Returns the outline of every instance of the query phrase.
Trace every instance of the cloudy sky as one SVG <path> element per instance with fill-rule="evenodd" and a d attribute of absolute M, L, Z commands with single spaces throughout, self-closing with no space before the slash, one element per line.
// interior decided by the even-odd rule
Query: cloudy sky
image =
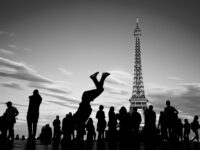
<path fill-rule="evenodd" d="M 27 2 L 18 0 L 14 2 L 4 1 L 0 1 L 0 110 L 2 115 L 6 108 L 5 102 L 12 101 L 18 109 L 20 113 L 16 124 L 15 125 L 16 133 L 27 135 L 26 118 L 27 108 L 29 102 L 28 98 L 32 93 L 34 89 L 38 88 L 43 99 L 40 109 L 40 115 L 38 133 L 39 134 L 41 126 L 48 123 L 51 125 L 56 115 L 60 115 L 61 120 L 69 112 L 75 113 L 81 100 L 81 96 L 84 91 L 95 87 L 89 77 L 89 75 L 97 71 L 101 73 L 107 71 L 112 74 L 106 80 L 104 93 L 92 103 L 93 113 L 92 112 L 93 119 L 100 104 L 104 104 L 106 116 L 110 106 L 115 106 L 116 113 L 122 105 L 129 109 L 133 78 L 134 54 L 135 45 L 133 33 L 136 23 L 136 17 L 139 17 L 140 22 L 139 24 L 142 31 L 141 47 L 144 83 L 146 96 L 149 100 L 149 104 L 153 104 L 157 113 L 164 108 L 166 99 L 170 99 L 172 103 L 180 112 L 180 116 L 192 119 L 193 115 L 199 114 L 200 102 L 200 79 L 199 81 L 200 71 L 199 67 L 200 61 L 200 19 L 199 21 L 200 13 L 197 0 L 190 1 L 180 0 L 173 1 L 171 0 L 164 1 L 154 0 L 150 3 L 145 1 L 121 0 L 100 1 L 96 0 L 86 1 L 74 1 L 70 0 L 60 1 L 53 0 L 31 1 Z"/>

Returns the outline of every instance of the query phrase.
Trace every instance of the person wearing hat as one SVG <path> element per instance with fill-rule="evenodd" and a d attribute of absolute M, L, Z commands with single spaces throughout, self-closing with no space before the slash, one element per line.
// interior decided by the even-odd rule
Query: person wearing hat
<path fill-rule="evenodd" d="M 9 101 L 5 104 L 7 104 L 7 108 L 4 114 L 5 119 L 5 123 L 6 127 L 4 135 L 6 139 L 7 137 L 9 140 L 13 140 L 14 138 L 14 125 L 16 122 L 16 117 L 19 113 L 17 109 L 17 107 L 16 109 L 13 105 L 12 107 L 12 103 L 13 102 Z M 8 137 L 7 136 L 7 132 L 9 132 Z"/>

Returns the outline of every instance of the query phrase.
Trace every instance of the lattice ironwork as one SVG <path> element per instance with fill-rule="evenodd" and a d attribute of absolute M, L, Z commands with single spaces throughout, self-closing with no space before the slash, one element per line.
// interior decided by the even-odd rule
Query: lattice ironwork
<path fill-rule="evenodd" d="M 142 72 L 141 52 L 140 45 L 141 29 L 139 27 L 139 22 L 137 17 L 137 22 L 136 20 L 137 25 L 134 31 L 135 43 L 135 61 L 134 70 L 133 87 L 132 96 L 129 101 L 130 101 L 131 105 L 130 106 L 130 112 L 132 112 L 134 107 L 145 109 L 147 106 L 147 101 L 148 101 L 146 97 L 145 98 L 144 86 Z"/>

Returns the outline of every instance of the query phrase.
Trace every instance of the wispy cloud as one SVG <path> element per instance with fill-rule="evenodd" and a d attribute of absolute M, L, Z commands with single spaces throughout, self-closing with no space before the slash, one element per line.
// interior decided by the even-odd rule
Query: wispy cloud
<path fill-rule="evenodd" d="M 170 80 L 180 81 L 183 80 L 179 77 L 173 76 L 171 76 L 169 77 L 166 78 Z"/>
<path fill-rule="evenodd" d="M 2 49 L 0 47 L 0 53 L 7 55 L 13 55 L 14 53 L 14 52 L 10 50 Z"/>
<path fill-rule="evenodd" d="M 105 92 L 109 94 L 108 97 L 113 97 L 113 95 L 115 95 L 120 98 L 123 97 L 127 97 L 129 96 L 131 92 L 130 90 L 132 78 L 130 74 L 126 72 L 118 70 L 113 70 L 111 71 L 107 71 L 111 74 L 106 80 L 106 82 L 104 86 L 105 90 Z"/>
<path fill-rule="evenodd" d="M 20 88 L 18 81 L 25 81 L 27 82 L 29 87 L 34 88 L 42 89 L 48 91 L 48 93 L 53 93 L 51 96 L 58 94 L 65 94 L 63 95 L 71 94 L 72 92 L 72 90 L 70 88 L 60 84 L 63 82 L 61 82 L 52 80 L 46 77 L 41 75 L 35 70 L 26 64 L 21 62 L 18 62 L 1 57 L 0 58 L 0 77 L 15 79 L 17 80 L 16 83 L 12 82 L 12 84 L 10 83 L 3 84 L 3 86 L 16 88 Z M 62 99 L 66 99 L 66 97 L 64 96 L 57 96 L 57 98 Z"/>
<path fill-rule="evenodd" d="M 16 79 L 18 79 L 31 82 L 38 82 L 47 83 L 51 83 L 53 82 L 49 79 L 37 73 L 35 70 L 31 68 L 27 65 L 26 64 L 14 61 L 1 57 L 0 58 L 0 67 L 9 67 L 7 68 L 15 70 L 12 72 L 4 72 L 0 71 L 0 76 L 3 77 L 8 77 Z"/>
<path fill-rule="evenodd" d="M 104 88 L 107 93 L 116 95 L 125 96 L 130 95 L 128 94 L 131 92 L 127 91 L 127 89 L 123 88 L 118 88 L 111 86 L 104 86 Z"/>
<path fill-rule="evenodd" d="M 3 82 L 5 83 L 0 83 L 3 87 L 11 88 L 19 90 L 22 90 L 23 88 L 21 85 L 15 82 Z"/>
<path fill-rule="evenodd" d="M 72 90 L 66 87 L 63 87 L 56 84 L 51 84 L 39 83 L 35 83 L 31 82 L 29 85 L 29 86 L 34 88 L 46 90 L 50 92 L 62 94 L 68 94 L 72 93 Z"/>
<path fill-rule="evenodd" d="M 81 100 L 79 100 L 71 96 L 72 97 L 65 95 L 57 94 L 53 93 L 49 93 L 41 92 L 43 94 L 47 96 L 53 97 L 61 100 L 65 102 L 74 103 L 78 104 L 79 102 L 80 104 Z"/>
<path fill-rule="evenodd" d="M 8 45 L 9 48 L 17 48 L 17 46 L 15 45 Z"/>
<path fill-rule="evenodd" d="M 176 87 L 170 88 L 158 85 L 157 88 L 154 84 L 153 88 L 148 87 L 147 92 L 148 93 L 147 97 L 149 98 L 149 102 L 161 109 L 164 109 L 165 106 L 165 102 L 168 98 L 171 102 L 173 106 L 174 105 L 177 109 L 181 110 L 180 115 L 183 116 L 188 116 L 195 115 L 198 111 L 199 113 L 200 103 L 200 83 L 181 83 L 183 84 L 178 84 Z"/>
<path fill-rule="evenodd" d="M 24 107 L 27 108 L 29 106 L 17 103 L 12 103 L 12 105 L 20 107 Z M 3 102 L 0 102 L 0 104 L 6 105 L 6 103 L 7 101 Z"/>
<path fill-rule="evenodd" d="M 70 76 L 74 74 L 68 70 L 67 70 L 64 68 L 58 68 L 59 71 L 65 75 Z"/>
<path fill-rule="evenodd" d="M 130 86 L 131 81 L 130 83 L 132 77 L 131 76 L 129 73 L 122 71 L 117 70 L 113 70 L 108 72 L 112 75 L 109 76 L 109 78 L 107 78 L 106 82 L 112 85 L 116 85 L 121 86 L 119 85 L 126 86 Z"/>
<path fill-rule="evenodd" d="M 78 106 L 76 103 L 76 105 L 72 104 L 67 104 L 63 102 L 58 101 L 54 101 L 48 100 L 49 103 L 52 103 L 58 105 L 62 107 L 66 107 L 71 108 L 77 110 Z"/>
<path fill-rule="evenodd" d="M 12 45 L 8 45 L 8 49 L 9 48 L 13 50 L 20 50 L 27 51 L 27 52 L 31 51 L 31 49 L 26 47 L 16 45 L 10 44 Z"/>
<path fill-rule="evenodd" d="M 13 33 L 5 31 L 0 31 L 0 35 L 5 35 L 11 37 L 15 36 L 14 35 Z"/>

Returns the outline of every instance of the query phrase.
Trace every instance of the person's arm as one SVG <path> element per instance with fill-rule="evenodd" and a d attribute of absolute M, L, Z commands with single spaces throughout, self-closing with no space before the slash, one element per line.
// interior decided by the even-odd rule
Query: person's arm
<path fill-rule="evenodd" d="M 174 106 L 173 108 L 175 113 L 178 114 L 179 112 L 178 111 Z"/>
<path fill-rule="evenodd" d="M 16 116 L 18 116 L 19 112 L 15 107 L 16 112 L 15 115 Z"/>

